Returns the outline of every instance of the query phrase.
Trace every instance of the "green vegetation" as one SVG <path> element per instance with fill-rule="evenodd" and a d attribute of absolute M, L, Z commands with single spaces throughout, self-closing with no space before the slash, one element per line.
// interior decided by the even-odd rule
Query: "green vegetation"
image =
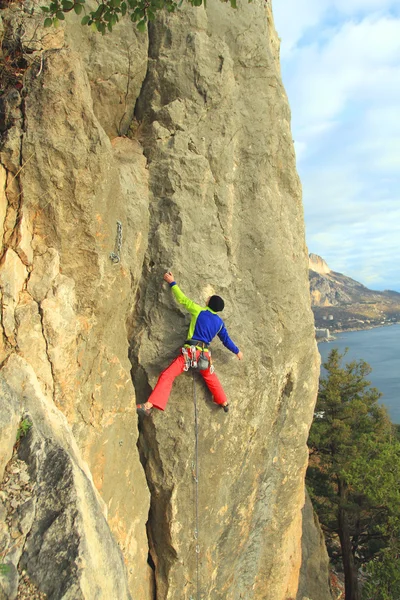
<path fill-rule="evenodd" d="M 3 575 L 7 575 L 7 572 L 8 574 L 10 568 L 9 565 L 2 563 L 0 563 L 0 576 Z"/>
<path fill-rule="evenodd" d="M 353 361 L 341 367 L 343 356 L 334 348 L 324 365 L 327 375 L 321 379 L 315 417 L 309 436 L 310 466 L 307 473 L 307 482 L 313 502 L 331 549 L 338 549 L 331 551 L 332 559 L 342 561 L 345 578 L 345 600 L 393 600 L 400 597 L 400 577 L 398 566 L 400 551 L 400 444 L 398 436 L 384 408 L 377 404 L 381 394 L 366 378 L 372 370 L 365 361 Z"/>
<path fill-rule="evenodd" d="M 136 24 L 137 29 L 142 32 L 146 30 L 148 22 L 154 20 L 155 16 L 158 11 L 165 10 L 170 13 L 175 12 L 182 4 L 184 0 L 100 0 L 96 5 L 95 9 L 91 10 L 86 10 L 86 5 L 85 0 L 52 0 L 51 4 L 40 7 L 45 14 L 44 27 L 58 26 L 60 21 L 65 20 L 65 15 L 72 11 L 79 15 L 84 15 L 81 20 L 82 25 L 91 26 L 94 31 L 97 31 L 104 35 L 107 31 L 111 32 L 120 19 L 126 17 Z M 206 0 L 185 0 L 190 4 L 197 7 L 206 4 Z M 236 8 L 236 0 L 221 0 L 225 2 L 230 2 L 231 7 Z"/>
<path fill-rule="evenodd" d="M 32 426 L 32 424 L 30 420 L 26 418 L 23 418 L 20 423 L 17 431 L 16 440 L 17 443 L 28 433 Z"/>

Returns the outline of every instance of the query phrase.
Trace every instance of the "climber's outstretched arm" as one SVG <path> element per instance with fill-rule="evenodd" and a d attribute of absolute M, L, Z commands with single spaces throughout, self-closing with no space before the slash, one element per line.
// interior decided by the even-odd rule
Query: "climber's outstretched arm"
<path fill-rule="evenodd" d="M 217 334 L 224 346 L 236 355 L 239 360 L 242 360 L 243 356 L 242 352 L 239 349 L 230 338 L 225 326 L 223 326 Z"/>
<path fill-rule="evenodd" d="M 202 310 L 203 310 L 201 306 L 195 303 L 184 295 L 175 281 L 172 272 L 166 272 L 163 277 L 165 281 L 167 281 L 176 300 L 186 308 L 192 315 L 196 315 Z"/>

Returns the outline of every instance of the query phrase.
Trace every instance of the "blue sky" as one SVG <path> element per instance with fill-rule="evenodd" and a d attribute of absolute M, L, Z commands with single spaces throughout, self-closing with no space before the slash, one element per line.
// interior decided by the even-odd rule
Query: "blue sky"
<path fill-rule="evenodd" d="M 292 112 L 292 129 L 296 149 L 298 169 L 302 181 L 308 248 L 325 259 L 331 269 L 346 274 L 373 289 L 393 289 L 400 292 L 400 0 L 274 0 L 273 7 L 276 28 L 281 39 L 281 59 L 282 73 Z"/>

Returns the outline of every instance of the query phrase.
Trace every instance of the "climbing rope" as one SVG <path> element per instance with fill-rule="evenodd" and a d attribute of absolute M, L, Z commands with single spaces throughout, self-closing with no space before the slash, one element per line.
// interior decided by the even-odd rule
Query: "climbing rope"
<path fill-rule="evenodd" d="M 117 221 L 117 231 L 114 252 L 111 252 L 109 256 L 111 260 L 114 264 L 118 264 L 120 261 L 120 256 L 122 245 L 122 223 L 119 221 Z"/>
<path fill-rule="evenodd" d="M 194 413 L 195 441 L 195 460 L 193 464 L 193 474 L 195 493 L 195 523 L 194 538 L 196 542 L 195 552 L 196 550 L 196 574 L 197 600 L 200 600 L 200 577 L 199 573 L 200 563 L 199 527 L 199 495 L 198 491 L 199 485 L 199 467 L 198 444 L 198 415 L 196 391 L 195 374 L 193 369 L 192 376 L 193 374 L 193 391 Z"/>

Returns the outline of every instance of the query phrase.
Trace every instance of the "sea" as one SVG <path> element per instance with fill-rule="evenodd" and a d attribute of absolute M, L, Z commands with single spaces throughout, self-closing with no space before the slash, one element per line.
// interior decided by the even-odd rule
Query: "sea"
<path fill-rule="evenodd" d="M 372 372 L 367 378 L 383 395 L 380 402 L 386 406 L 392 422 L 400 425 L 400 324 L 387 326 L 366 330 L 338 333 L 334 334 L 335 340 L 327 342 L 320 342 L 318 345 L 323 363 L 327 359 L 329 352 L 336 347 L 342 354 L 347 347 L 348 351 L 342 363 L 363 359 L 371 366 Z"/>

